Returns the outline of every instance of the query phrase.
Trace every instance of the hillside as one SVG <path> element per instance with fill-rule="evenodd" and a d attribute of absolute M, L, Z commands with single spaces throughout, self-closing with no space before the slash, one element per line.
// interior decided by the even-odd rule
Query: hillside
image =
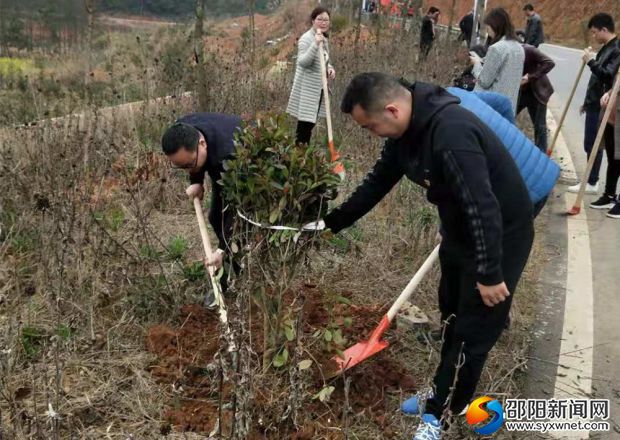
<path fill-rule="evenodd" d="M 616 19 L 620 19 L 620 2 L 616 0 L 601 0 L 560 2 L 556 0 L 543 0 L 533 1 L 521 0 L 517 1 L 511 0 L 489 0 L 486 8 L 503 7 L 509 11 L 518 29 L 525 27 L 525 17 L 522 9 L 525 4 L 532 3 L 543 18 L 546 32 L 549 41 L 560 42 L 583 48 L 587 35 L 585 27 L 589 18 L 597 12 L 610 12 Z M 424 0 L 424 9 L 436 5 L 442 12 L 441 23 L 448 25 L 453 0 Z M 455 23 L 474 6 L 474 0 L 456 0 Z"/>

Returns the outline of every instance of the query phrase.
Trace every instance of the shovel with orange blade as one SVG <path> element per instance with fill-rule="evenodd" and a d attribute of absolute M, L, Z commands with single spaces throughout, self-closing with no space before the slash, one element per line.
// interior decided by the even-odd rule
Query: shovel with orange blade
<path fill-rule="evenodd" d="M 339 176 L 343 181 L 346 177 L 345 170 L 342 162 L 339 162 L 340 155 L 336 149 L 333 138 L 333 134 L 331 117 L 330 102 L 329 90 L 327 78 L 327 72 L 325 60 L 325 52 L 322 42 L 319 47 L 319 53 L 321 70 L 323 87 L 323 97 L 325 100 L 325 107 L 327 127 L 328 137 L 328 146 L 330 153 L 331 159 L 334 164 L 333 172 Z"/>
<path fill-rule="evenodd" d="M 367 341 L 360 342 L 349 348 L 344 351 L 344 357 L 338 357 L 333 358 L 339 369 L 333 373 L 336 375 L 349 369 L 389 346 L 387 341 L 380 339 L 388 328 L 402 306 L 408 300 L 415 290 L 420 282 L 429 271 L 438 257 L 439 249 L 438 244 L 416 273 L 374 330 Z"/>

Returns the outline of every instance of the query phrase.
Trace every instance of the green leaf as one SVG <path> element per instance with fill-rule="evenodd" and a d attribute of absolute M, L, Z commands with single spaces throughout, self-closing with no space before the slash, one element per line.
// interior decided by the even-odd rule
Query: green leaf
<path fill-rule="evenodd" d="M 281 211 L 280 211 L 278 207 L 275 207 L 271 212 L 269 218 L 269 223 L 273 224 L 277 221 Z"/>
<path fill-rule="evenodd" d="M 279 183 L 274 181 L 270 181 L 270 185 L 275 188 L 279 190 L 283 190 L 285 188 Z"/>
<path fill-rule="evenodd" d="M 221 266 L 217 272 L 214 277 L 215 281 L 219 283 L 219 282 L 222 277 L 224 273 L 224 268 L 222 267 Z"/>
<path fill-rule="evenodd" d="M 299 370 L 305 370 L 311 367 L 313 362 L 313 361 L 309 359 L 306 359 L 299 362 L 298 365 Z"/>
<path fill-rule="evenodd" d="M 274 367 L 279 368 L 286 364 L 287 363 L 289 354 L 287 349 L 285 347 L 283 350 L 274 357 L 273 362 Z"/>
<path fill-rule="evenodd" d="M 327 329 L 326 329 L 324 333 L 324 337 L 325 341 L 330 342 L 333 340 L 333 335 L 331 331 Z"/>
<path fill-rule="evenodd" d="M 347 305 L 351 305 L 353 303 L 349 299 L 343 296 L 337 296 L 337 301 L 343 304 Z"/>
<path fill-rule="evenodd" d="M 289 341 L 293 341 L 295 338 L 295 332 L 293 328 L 294 327 L 286 326 L 284 331 L 285 333 L 286 339 Z"/>
<path fill-rule="evenodd" d="M 333 342 L 338 345 L 342 345 L 346 342 L 342 335 L 341 331 L 340 329 L 336 329 L 333 333 Z"/>
<path fill-rule="evenodd" d="M 326 386 L 323 388 L 316 394 L 313 397 L 314 400 L 318 399 L 322 402 L 329 401 L 331 395 L 335 389 L 335 387 L 333 386 Z"/>
<path fill-rule="evenodd" d="M 351 317 L 346 317 L 343 319 L 343 323 L 345 327 L 351 327 L 353 322 Z"/>

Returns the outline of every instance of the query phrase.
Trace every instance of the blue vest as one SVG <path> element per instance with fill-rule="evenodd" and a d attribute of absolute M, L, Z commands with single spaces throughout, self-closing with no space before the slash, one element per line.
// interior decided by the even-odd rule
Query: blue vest
<path fill-rule="evenodd" d="M 528 189 L 532 202 L 536 203 L 549 195 L 560 175 L 560 167 L 544 153 L 512 123 L 500 114 L 506 106 L 512 108 L 509 99 L 495 93 L 485 92 L 484 100 L 477 96 L 477 92 L 468 92 L 459 88 L 451 87 L 446 90 L 461 100 L 460 105 L 473 113 L 492 130 L 502 142 L 515 161 L 522 177 Z"/>

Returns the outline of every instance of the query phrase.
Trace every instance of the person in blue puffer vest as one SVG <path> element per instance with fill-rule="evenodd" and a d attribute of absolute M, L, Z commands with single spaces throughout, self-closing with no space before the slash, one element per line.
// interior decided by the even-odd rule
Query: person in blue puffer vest
<path fill-rule="evenodd" d="M 468 92 L 459 88 L 451 87 L 446 90 L 461 100 L 460 105 L 477 115 L 500 139 L 515 161 L 528 189 L 534 208 L 534 216 L 537 216 L 544 206 L 548 196 L 558 180 L 561 171 L 559 166 L 544 153 L 514 125 L 514 116 L 510 100 L 503 95 L 491 92 Z"/>

